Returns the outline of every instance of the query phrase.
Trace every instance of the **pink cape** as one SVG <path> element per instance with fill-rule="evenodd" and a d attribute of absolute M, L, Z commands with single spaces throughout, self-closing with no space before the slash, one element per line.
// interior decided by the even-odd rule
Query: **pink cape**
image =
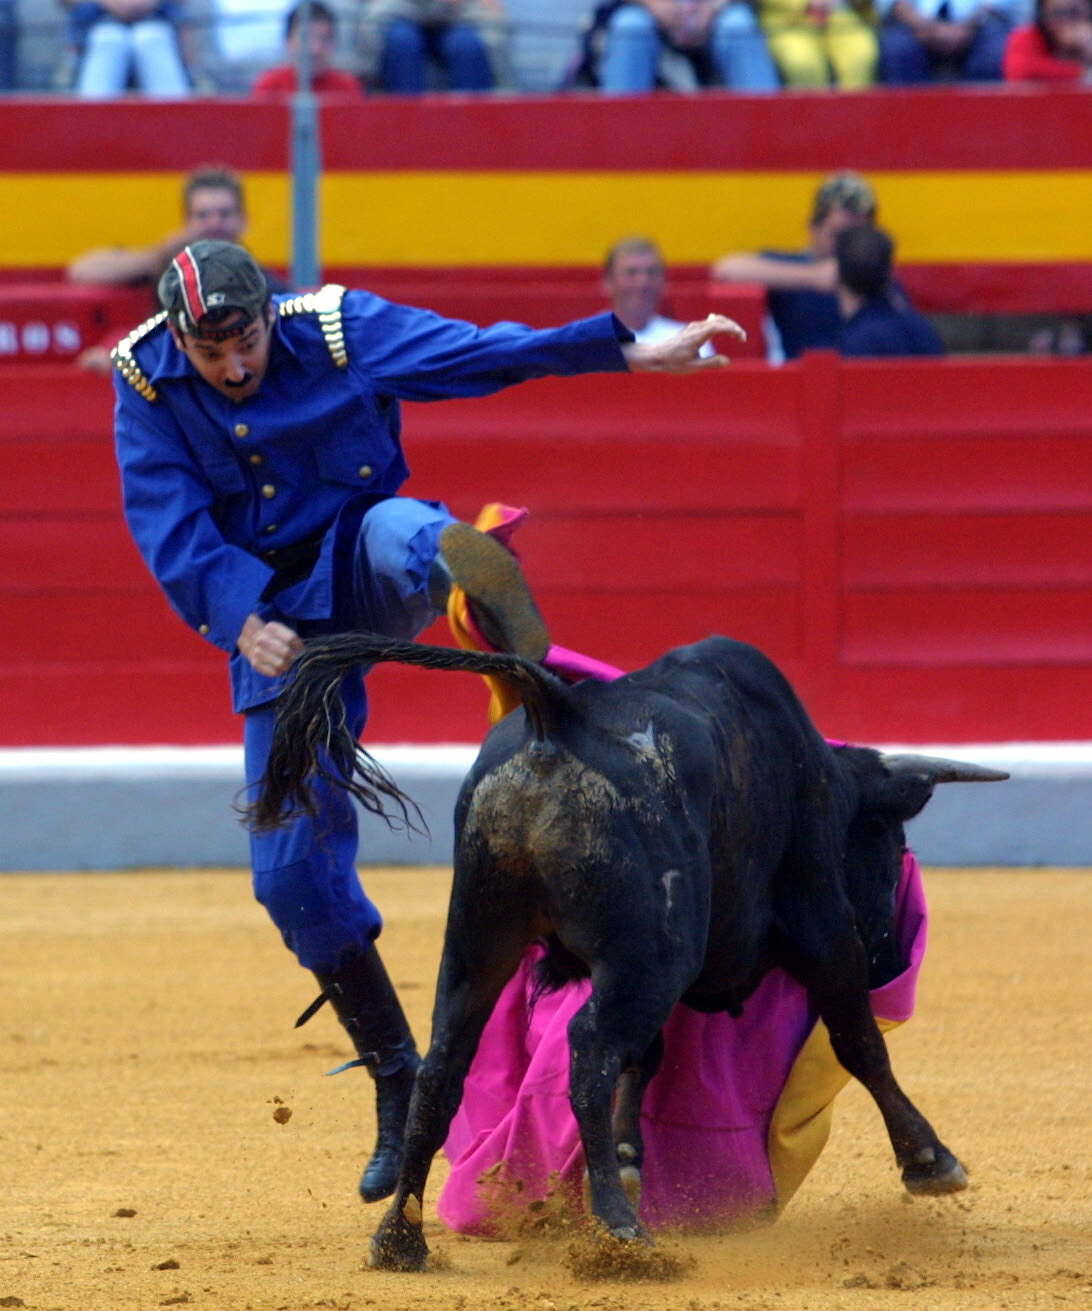
<path fill-rule="evenodd" d="M 830 1069 L 815 1073 L 813 1049 L 821 1035 L 803 988 L 779 969 L 768 974 L 739 1017 L 702 1014 L 679 1004 L 664 1028 L 665 1058 L 646 1095 L 641 1118 L 646 1150 L 639 1215 L 650 1228 L 734 1219 L 783 1207 L 820 1151 L 827 1132 L 824 1124 L 796 1162 L 784 1161 L 780 1180 L 772 1164 L 774 1123 L 802 1047 L 809 1042 L 808 1061 L 798 1073 L 805 1082 L 829 1086 Z M 454 1230 L 475 1234 L 494 1233 L 498 1216 L 536 1201 L 561 1188 L 579 1205 L 584 1153 L 569 1102 L 568 1021 L 590 994 L 586 980 L 533 1000 L 533 964 L 543 949 L 531 947 L 495 1006 L 470 1069 L 445 1146 L 452 1168 L 437 1205 L 441 1219 Z M 919 866 L 907 852 L 897 895 L 896 928 L 907 969 L 870 995 L 874 1013 L 890 1027 L 911 1017 L 926 940 L 926 910 Z M 846 1077 L 838 1065 L 833 1091 L 797 1113 L 809 1133 Z M 819 1043 L 820 1060 L 834 1061 Z"/>

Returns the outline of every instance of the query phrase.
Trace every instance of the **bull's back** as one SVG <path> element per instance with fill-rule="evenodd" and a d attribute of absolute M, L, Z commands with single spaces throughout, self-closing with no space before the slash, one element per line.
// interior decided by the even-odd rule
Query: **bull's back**
<path fill-rule="evenodd" d="M 578 705 L 558 732 L 545 742 L 530 741 L 515 716 L 490 738 L 465 787 L 458 818 L 457 879 L 499 891 L 501 880 L 517 881 L 525 903 L 535 902 L 542 928 L 557 935 L 573 953 L 590 963 L 605 942 L 650 941 L 685 924 L 686 939 L 704 944 L 708 909 L 708 801 L 689 792 L 684 779 L 693 772 L 708 777 L 709 758 L 693 740 L 702 736 L 687 710 L 680 725 L 678 708 L 646 692 L 636 696 L 619 682 L 579 688 Z"/>

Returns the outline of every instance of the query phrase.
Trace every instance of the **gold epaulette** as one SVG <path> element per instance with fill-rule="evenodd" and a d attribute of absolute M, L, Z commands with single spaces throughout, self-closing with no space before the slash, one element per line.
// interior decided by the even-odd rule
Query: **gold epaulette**
<path fill-rule="evenodd" d="M 348 362 L 343 329 L 341 305 L 346 288 L 337 284 L 326 284 L 316 291 L 293 297 L 279 304 L 279 315 L 289 316 L 301 313 L 317 313 L 324 339 L 333 362 L 339 368 L 345 368 Z"/>
<path fill-rule="evenodd" d="M 157 327 L 167 319 L 166 311 L 162 311 L 141 324 L 120 341 L 111 352 L 111 359 L 115 367 L 124 379 L 146 400 L 153 403 L 157 400 L 157 393 L 132 354 L 133 348 Z"/>

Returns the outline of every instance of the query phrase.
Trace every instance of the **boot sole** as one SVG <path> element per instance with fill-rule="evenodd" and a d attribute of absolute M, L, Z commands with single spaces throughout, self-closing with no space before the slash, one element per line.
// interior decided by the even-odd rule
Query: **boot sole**
<path fill-rule="evenodd" d="M 537 662 L 545 656 L 550 644 L 546 626 L 535 604 L 518 563 L 509 551 L 494 539 L 467 524 L 456 522 L 446 527 L 440 535 L 439 548 L 452 580 L 466 592 L 473 617 L 489 641 L 500 649 Z"/>

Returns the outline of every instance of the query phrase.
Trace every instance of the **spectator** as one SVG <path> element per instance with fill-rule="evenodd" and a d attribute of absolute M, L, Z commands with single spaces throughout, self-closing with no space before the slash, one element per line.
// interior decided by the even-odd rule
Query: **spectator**
<path fill-rule="evenodd" d="M 768 92 L 778 89 L 780 82 L 752 5 L 741 0 L 613 0 L 595 9 L 583 42 L 583 58 L 570 83 L 593 85 L 610 94 L 646 93 L 661 85 L 681 90 L 719 84 L 747 92 Z"/>
<path fill-rule="evenodd" d="M 872 186 L 858 174 L 844 170 L 827 178 L 815 194 L 809 225 L 809 247 L 802 252 L 764 251 L 754 254 L 733 254 L 715 261 L 711 275 L 718 281 L 759 283 L 767 289 L 767 358 L 774 363 L 795 358 L 808 349 L 835 349 L 842 325 L 835 293 L 836 273 L 833 243 L 838 232 L 848 227 L 870 225 L 875 221 L 876 201 Z"/>
<path fill-rule="evenodd" d="M 100 3 L 89 3 L 84 0 L 61 0 L 70 10 L 68 35 L 77 55 L 75 91 L 80 98 L 99 99 L 121 96 L 132 81 L 144 95 L 162 98 L 185 98 L 193 90 L 178 41 L 179 5 L 170 0 L 104 0 Z"/>
<path fill-rule="evenodd" d="M 17 83 L 18 26 L 16 13 L 15 0 L 0 0 L 0 92 L 13 90 Z"/>
<path fill-rule="evenodd" d="M 785 84 L 793 88 L 825 88 L 833 84 L 846 89 L 858 89 L 872 85 L 875 80 L 878 50 L 870 0 L 761 0 L 760 15 L 772 54 Z"/>
<path fill-rule="evenodd" d="M 66 270 L 69 280 L 78 283 L 136 286 L 147 284 L 152 292 L 151 312 L 154 307 L 154 289 L 159 278 L 182 247 L 196 240 L 205 239 L 239 242 L 245 233 L 247 222 L 243 184 L 237 173 L 219 166 L 205 166 L 190 174 L 183 185 L 182 200 L 184 227 L 150 246 L 130 249 L 118 247 L 93 249 L 72 261 Z M 111 370 L 110 349 L 115 343 L 112 339 L 86 348 L 78 357 L 77 364 L 88 371 L 109 374 Z M 263 270 L 272 292 L 277 294 L 289 291 L 289 285 L 267 270 Z"/>
<path fill-rule="evenodd" d="M 505 20 L 501 0 L 366 0 L 364 64 L 369 80 L 391 94 L 421 94 L 428 88 L 430 68 L 437 68 L 442 75 L 447 89 L 454 91 L 489 91 L 498 84 L 504 62 Z"/>
<path fill-rule="evenodd" d="M 919 313 L 911 308 L 892 282 L 894 243 L 886 232 L 873 226 L 856 226 L 841 230 L 834 241 L 837 272 L 837 296 L 842 325 L 838 348 L 846 356 L 933 356 L 945 354 L 943 343 L 932 325 Z"/>
<path fill-rule="evenodd" d="M 182 190 L 183 227 L 150 246 L 131 249 L 116 247 L 94 249 L 78 257 L 68 266 L 67 277 L 73 282 L 118 285 L 155 284 L 179 251 L 186 245 L 200 239 L 240 242 L 245 232 L 247 220 L 243 182 L 235 172 L 221 166 L 204 166 L 187 176 Z M 286 283 L 265 271 L 274 293 L 290 290 Z"/>
<path fill-rule="evenodd" d="M 1029 353 L 1040 355 L 1051 355 L 1072 358 L 1085 354 L 1089 348 L 1089 338 L 1080 319 L 1072 317 L 1065 317 L 1043 326 L 1039 327 L 1031 334 L 1028 344 Z"/>
<path fill-rule="evenodd" d="M 199 74 L 205 88 L 229 95 L 244 95 L 249 93 L 257 76 L 283 58 L 285 19 L 295 0 L 196 0 L 198 25 L 195 29 L 195 42 L 200 48 Z"/>
<path fill-rule="evenodd" d="M 465 592 L 474 622 L 491 645 L 539 661 L 551 646 L 545 626 L 514 559 L 496 539 L 458 522 L 442 504 L 397 495 L 408 474 L 402 447 L 399 401 L 484 396 L 532 377 L 635 371 L 689 374 L 726 365 L 726 357 L 697 358 L 701 344 L 738 326 L 714 314 L 660 344 L 640 344 L 609 312 L 543 332 L 506 322 L 483 328 L 331 285 L 312 297 L 275 301 L 253 259 L 235 244 L 201 241 L 183 248 L 158 284 L 164 315 L 130 334 L 115 352 L 116 434 L 127 521 L 147 563 L 176 609 L 194 629 L 228 654 L 234 706 L 243 718 L 248 789 L 254 789 L 266 772 L 282 681 L 307 636 L 360 629 L 412 639 L 445 610 L 453 585 Z M 367 1202 L 392 1194 L 398 1179 L 405 1118 L 419 1060 L 398 996 L 374 945 L 383 923 L 355 873 L 359 829 L 353 808 L 323 763 L 314 782 L 317 807 L 273 832 L 252 833 L 253 889 L 303 966 L 316 972 L 323 992 L 301 1021 L 328 999 L 375 1081 L 380 1138 L 359 1189 Z M 338 700 L 357 737 L 364 728 L 368 702 L 359 676 L 343 682 Z"/>
<path fill-rule="evenodd" d="M 1020 0 L 993 0 L 987 5 L 978 0 L 879 0 L 884 17 L 879 30 L 880 82 L 898 85 L 928 82 L 937 79 L 972 81 L 1000 81 L 1005 47 Z"/>
<path fill-rule="evenodd" d="M 604 261 L 602 286 L 614 313 L 633 334 L 638 343 L 655 343 L 671 336 L 685 326 L 682 322 L 666 316 L 660 312 L 666 286 L 666 265 L 661 251 L 655 242 L 645 236 L 631 236 L 618 241 L 608 250 Z M 712 343 L 705 343 L 700 353 L 707 356 L 715 353 Z"/>
<path fill-rule="evenodd" d="M 332 67 L 336 46 L 336 20 L 333 10 L 318 0 L 306 0 L 288 12 L 285 24 L 285 41 L 289 59 L 287 63 L 267 69 L 255 81 L 252 92 L 256 95 L 276 95 L 294 93 L 297 89 L 297 70 L 303 13 L 308 12 L 308 49 L 310 66 L 311 88 L 317 94 L 337 94 L 360 98 L 362 94 L 360 83 L 351 73 Z"/>
<path fill-rule="evenodd" d="M 1092 65 L 1092 3 L 1088 0 L 1036 0 L 1034 22 L 1012 31 L 1005 48 L 1003 69 L 1005 80 L 1068 83 L 1087 79 Z"/>

